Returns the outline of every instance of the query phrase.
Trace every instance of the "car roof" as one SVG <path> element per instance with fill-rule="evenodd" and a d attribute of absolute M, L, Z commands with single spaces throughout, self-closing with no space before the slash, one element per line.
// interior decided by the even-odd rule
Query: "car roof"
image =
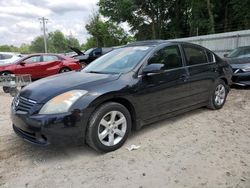
<path fill-rule="evenodd" d="M 195 46 L 199 47 L 204 48 L 204 47 L 197 44 L 195 44 L 187 42 L 179 41 L 163 40 L 147 40 L 143 41 L 139 41 L 131 43 L 126 45 L 125 47 L 138 46 L 157 46 L 163 44 L 183 44 Z"/>
<path fill-rule="evenodd" d="M 20 55 L 20 53 L 10 52 L 0 52 L 0 54 L 13 55 Z"/>
<path fill-rule="evenodd" d="M 27 54 L 27 56 L 31 56 L 40 55 L 49 55 L 62 56 L 60 54 L 52 53 L 34 53 L 32 54 Z"/>
<path fill-rule="evenodd" d="M 240 46 L 242 47 L 238 47 L 238 49 L 246 49 L 250 48 L 250 46 Z"/>
<path fill-rule="evenodd" d="M 154 46 L 165 43 L 169 43 L 169 41 L 163 40 L 146 40 L 144 41 L 139 41 L 128 44 L 125 46 Z"/>

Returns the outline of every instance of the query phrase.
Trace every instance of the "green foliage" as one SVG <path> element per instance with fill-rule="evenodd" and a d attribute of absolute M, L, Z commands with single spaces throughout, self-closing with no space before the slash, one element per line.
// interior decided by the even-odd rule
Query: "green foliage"
<path fill-rule="evenodd" d="M 69 46 L 73 47 L 80 48 L 80 45 L 78 40 L 72 36 L 70 36 L 66 37 L 62 32 L 57 30 L 58 31 L 51 32 L 49 33 L 47 38 L 48 52 L 53 53 L 64 53 L 72 51 L 69 47 Z M 22 44 L 19 48 L 12 45 L 4 45 L 0 46 L 0 51 L 5 52 L 19 52 L 23 54 L 34 53 L 44 53 L 44 41 L 43 36 L 38 36 L 32 41 L 30 45 L 28 44 Z"/>
<path fill-rule="evenodd" d="M 30 45 L 23 43 L 24 44 L 20 44 L 22 45 L 20 46 L 18 51 L 23 54 L 27 54 L 30 53 Z"/>
<path fill-rule="evenodd" d="M 222 0 L 218 1 L 214 0 L 99 0 L 100 12 L 103 16 L 107 17 L 108 19 L 117 23 L 126 22 L 130 25 L 131 29 L 137 40 L 150 39 L 164 39 L 193 36 L 199 34 L 219 33 L 224 32 L 250 28 L 250 0 L 238 1 L 240 0 Z"/>
<path fill-rule="evenodd" d="M 88 49 L 92 47 L 104 47 L 117 46 L 121 45 L 126 44 L 132 40 L 133 40 L 124 30 L 123 28 L 111 21 L 102 21 L 99 14 L 94 14 L 90 20 L 90 22 L 85 26 L 87 31 L 91 36 L 92 37 L 88 38 L 86 44 L 84 45 L 84 49 Z"/>
<path fill-rule="evenodd" d="M 31 43 L 30 48 L 30 52 L 33 53 L 43 53 L 44 51 L 44 40 L 42 36 L 39 36 L 35 38 Z"/>
<path fill-rule="evenodd" d="M 18 48 L 12 45 L 1 45 L 0 48 L 0 52 L 18 52 Z"/>

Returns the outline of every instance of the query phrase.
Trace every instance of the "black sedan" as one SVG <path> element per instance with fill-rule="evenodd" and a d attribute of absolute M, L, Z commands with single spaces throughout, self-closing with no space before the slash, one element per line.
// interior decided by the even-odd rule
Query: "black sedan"
<path fill-rule="evenodd" d="M 144 125 L 195 109 L 205 106 L 215 110 L 223 107 L 231 84 L 231 67 L 212 52 L 200 46 L 181 42 L 151 41 L 135 42 L 113 51 L 97 59 L 83 70 L 78 72 L 71 72 L 39 80 L 25 87 L 13 101 L 11 113 L 14 131 L 26 141 L 40 145 L 45 145 L 55 142 L 61 142 L 65 139 L 76 139 L 85 142 L 97 151 L 107 152 L 115 150 L 122 146 L 126 140 L 131 130 L 138 130 Z"/>
<path fill-rule="evenodd" d="M 229 54 L 225 56 L 227 61 L 229 62 L 233 70 L 233 75 L 232 80 L 234 85 L 246 86 L 250 86 L 250 46 L 243 46 L 245 47 L 240 47 L 234 50 Z"/>

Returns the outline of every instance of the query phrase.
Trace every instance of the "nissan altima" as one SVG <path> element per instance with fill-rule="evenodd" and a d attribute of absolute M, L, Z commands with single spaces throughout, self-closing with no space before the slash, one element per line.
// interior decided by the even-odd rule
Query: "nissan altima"
<path fill-rule="evenodd" d="M 128 137 L 131 130 L 139 130 L 142 126 L 198 108 L 205 106 L 216 111 L 224 106 L 231 83 L 232 71 L 229 64 L 207 49 L 197 45 L 179 42 L 160 41 L 144 41 L 132 43 L 121 48 L 116 49 L 94 61 L 83 70 L 54 76 L 39 80 L 25 87 L 14 99 L 12 103 L 11 114 L 14 132 L 28 142 L 40 145 L 47 145 L 51 143 L 62 142 L 66 139 L 72 139 L 84 142 L 97 151 L 104 152 L 114 151 L 122 146 Z"/>

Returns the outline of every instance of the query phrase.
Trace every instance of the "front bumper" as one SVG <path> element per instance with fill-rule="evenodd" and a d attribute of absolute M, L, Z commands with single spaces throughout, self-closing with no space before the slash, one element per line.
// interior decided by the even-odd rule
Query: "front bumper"
<path fill-rule="evenodd" d="M 13 129 L 17 135 L 24 139 L 24 140 L 29 142 L 33 144 L 46 146 L 51 143 L 63 143 L 75 141 L 79 141 L 80 138 L 83 142 L 87 123 L 87 117 L 78 111 L 69 113 L 53 115 L 29 115 L 28 113 L 20 111 L 16 111 L 12 107 L 11 113 L 11 117 L 13 124 Z"/>
<path fill-rule="evenodd" d="M 234 73 L 232 79 L 233 84 L 235 85 L 246 86 L 250 86 L 250 72 L 245 72 L 241 73 Z"/>

